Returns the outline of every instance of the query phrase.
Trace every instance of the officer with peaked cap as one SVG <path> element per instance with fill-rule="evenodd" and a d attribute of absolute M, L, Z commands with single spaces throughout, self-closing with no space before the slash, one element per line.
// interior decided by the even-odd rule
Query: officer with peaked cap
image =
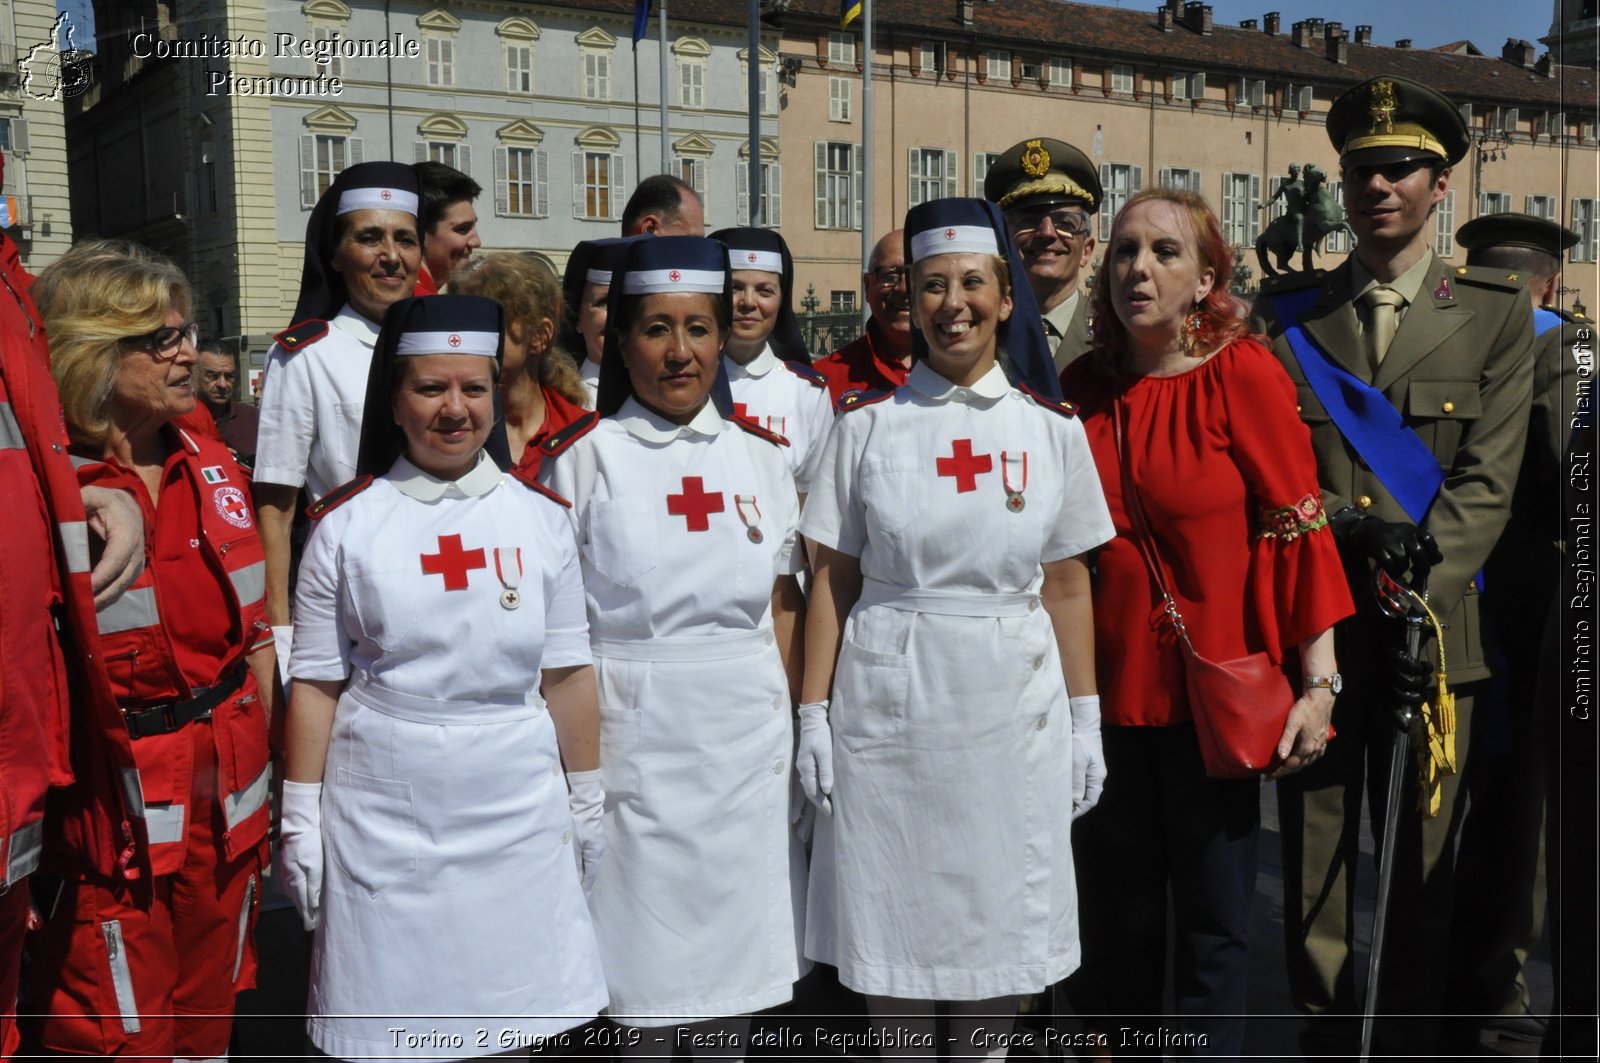
<path fill-rule="evenodd" d="M 1323 494 L 1360 609 L 1337 628 L 1338 659 L 1351 669 L 1335 708 L 1336 738 L 1323 761 L 1278 784 L 1285 868 L 1285 923 L 1292 998 L 1297 1007 L 1318 1017 L 1356 1013 L 1353 891 L 1362 782 L 1386 777 L 1394 743 L 1393 708 L 1436 701 L 1435 664 L 1445 664 L 1456 696 L 1455 720 L 1430 707 L 1430 755 L 1405 768 L 1379 1013 L 1435 1016 L 1444 1010 L 1451 921 L 1454 818 L 1460 767 L 1467 762 L 1473 703 L 1490 674 L 1480 635 L 1477 577 L 1508 518 L 1522 450 L 1531 383 L 1531 314 L 1520 284 L 1501 271 L 1448 264 L 1433 254 L 1433 211 L 1448 193 L 1453 167 L 1469 150 L 1468 130 L 1451 100 L 1402 77 L 1383 75 L 1339 96 L 1327 114 L 1327 132 L 1342 161 L 1344 205 L 1359 242 L 1353 255 L 1333 270 L 1294 274 L 1264 284 L 1254 321 L 1294 380 L 1317 457 Z M 1430 603 L 1443 625 L 1443 644 L 1415 659 L 1404 652 L 1399 625 L 1378 615 L 1371 603 L 1374 565 L 1408 582 L 1430 569 Z M 1438 1025 L 1425 1018 L 1376 1028 L 1377 1045 L 1388 1051 L 1432 1051 Z M 1352 1051 L 1357 1024 L 1313 1021 L 1302 1036 L 1307 1055 Z"/>
<path fill-rule="evenodd" d="M 1060 140 L 1041 136 L 1020 142 L 1001 154 L 987 173 L 983 195 L 1002 209 L 1010 236 L 1020 254 L 1030 286 L 1038 303 L 1057 371 L 1090 349 L 1089 299 L 1080 290 L 1080 276 L 1091 260 L 1096 242 L 1091 221 L 1104 196 L 1096 166 L 1081 150 Z"/>
<path fill-rule="evenodd" d="M 1545 913 L 1543 829 L 1549 750 L 1544 743 L 1560 713 L 1557 706 L 1533 699 L 1551 604 L 1558 591 L 1562 538 L 1559 480 L 1576 397 L 1578 363 L 1570 356 L 1579 326 L 1556 305 L 1564 252 L 1578 242 L 1578 235 L 1555 221 L 1516 212 L 1474 218 L 1458 230 L 1455 241 L 1467 251 L 1467 264 L 1500 270 L 1508 281 L 1521 281 L 1534 309 L 1533 390 L 1528 439 L 1513 499 L 1512 516 L 1485 569 L 1484 628 L 1498 675 L 1477 714 L 1472 764 L 1464 779 L 1470 806 L 1461 828 L 1457 875 L 1475 885 L 1457 901 L 1451 1000 L 1461 1013 L 1495 1018 L 1464 1021 L 1452 1030 L 1461 1046 L 1474 1047 L 1485 1024 L 1507 1039 L 1537 1040 L 1545 1021 L 1533 1015 L 1522 965 L 1541 937 Z"/>

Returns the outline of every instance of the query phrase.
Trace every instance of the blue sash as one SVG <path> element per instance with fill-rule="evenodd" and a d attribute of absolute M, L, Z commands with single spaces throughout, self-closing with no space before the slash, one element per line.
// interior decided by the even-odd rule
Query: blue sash
<path fill-rule="evenodd" d="M 1559 327 L 1564 320 L 1559 313 L 1541 307 L 1534 309 L 1533 314 L 1535 335 L 1539 336 L 1553 328 Z"/>

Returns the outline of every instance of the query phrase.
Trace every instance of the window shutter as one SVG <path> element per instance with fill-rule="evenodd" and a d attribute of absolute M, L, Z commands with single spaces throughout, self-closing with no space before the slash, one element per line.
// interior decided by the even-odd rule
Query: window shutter
<path fill-rule="evenodd" d="M 781 168 L 777 162 L 763 166 L 763 179 L 767 186 L 768 217 L 766 221 L 767 227 L 778 228 L 782 225 L 781 196 Z"/>
<path fill-rule="evenodd" d="M 1513 107 L 1505 109 L 1503 124 L 1502 128 L 1507 131 L 1515 131 L 1520 123 L 1520 113 L 1519 108 Z"/>
<path fill-rule="evenodd" d="M 852 161 L 853 229 L 860 230 L 863 226 L 863 173 L 864 151 L 862 145 L 852 145 L 851 149 Z"/>
<path fill-rule="evenodd" d="M 301 209 L 309 209 L 315 206 L 318 197 L 315 167 L 315 136 L 311 134 L 303 134 L 299 137 L 300 147 Z"/>
<path fill-rule="evenodd" d="M 818 141 L 814 143 L 814 228 L 823 229 L 828 227 L 827 211 L 829 194 L 827 183 L 827 142 Z"/>
<path fill-rule="evenodd" d="M 610 169 L 610 197 L 608 218 L 615 219 L 620 217 L 626 197 L 624 191 L 626 187 L 625 158 L 622 154 L 612 154 Z"/>
<path fill-rule="evenodd" d="M 910 206 L 920 205 L 921 152 L 916 148 L 909 148 L 908 153 L 908 173 L 909 191 L 908 202 Z"/>
<path fill-rule="evenodd" d="M 1112 211 L 1102 209 L 1098 211 L 1099 221 L 1099 241 L 1105 241 L 1109 239 L 1110 228 Z M 1108 190 L 1112 188 L 1110 163 L 1102 163 L 1100 167 L 1100 178 L 1102 189 Z"/>
<path fill-rule="evenodd" d="M 494 178 L 495 186 L 494 209 L 497 216 L 504 216 L 509 213 L 508 149 L 502 145 L 494 149 Z"/>
<path fill-rule="evenodd" d="M 958 153 L 952 150 L 946 150 L 944 154 L 944 164 L 943 185 L 945 198 L 959 196 L 958 177 Z"/>
<path fill-rule="evenodd" d="M 586 210 L 585 155 L 584 151 L 579 150 L 572 152 L 572 204 L 573 218 L 584 218 L 588 216 Z"/>
<path fill-rule="evenodd" d="M 750 225 L 749 198 L 748 161 L 742 159 L 735 170 L 737 195 L 736 216 L 736 224 L 740 226 L 746 226 Z"/>
<path fill-rule="evenodd" d="M 1160 187 L 1168 188 L 1172 187 L 1173 178 L 1172 175 L 1172 168 L 1168 167 L 1164 167 L 1160 169 L 1159 182 Z"/>
<path fill-rule="evenodd" d="M 462 144 L 458 146 L 457 159 L 458 157 L 458 168 L 461 172 L 470 176 L 472 172 L 471 159 L 471 150 L 470 145 Z"/>
<path fill-rule="evenodd" d="M 1261 178 L 1257 175 L 1251 175 L 1249 180 L 1248 229 L 1249 237 L 1252 242 L 1260 235 L 1261 205 Z"/>
<path fill-rule="evenodd" d="M 1131 174 L 1129 192 L 1129 196 L 1143 189 L 1143 167 L 1139 165 L 1130 166 Z"/>
<path fill-rule="evenodd" d="M 28 123 L 26 119 L 18 117 L 11 119 L 11 141 L 12 151 L 19 155 L 27 155 L 30 150 Z"/>
<path fill-rule="evenodd" d="M 363 163 L 363 142 L 361 137 L 349 137 L 347 141 L 347 167 Z"/>
<path fill-rule="evenodd" d="M 414 142 L 414 162 L 418 163 L 429 161 L 429 146 L 427 142 L 423 141 Z"/>
<path fill-rule="evenodd" d="M 1190 94 L 1192 99 L 1203 99 L 1206 89 L 1206 75 L 1203 71 L 1193 75 Z"/>
<path fill-rule="evenodd" d="M 541 217 L 548 217 L 549 211 L 548 152 L 542 148 L 534 152 L 536 171 L 535 176 L 536 216 Z"/>

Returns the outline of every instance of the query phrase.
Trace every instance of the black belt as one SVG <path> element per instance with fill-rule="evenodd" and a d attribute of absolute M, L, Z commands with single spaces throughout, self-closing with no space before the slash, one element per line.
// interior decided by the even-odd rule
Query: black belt
<path fill-rule="evenodd" d="M 123 709 L 124 720 L 132 739 L 173 733 L 194 720 L 208 718 L 214 710 L 241 687 L 248 672 L 248 666 L 242 662 L 215 684 L 197 691 L 194 697 L 180 702 L 173 702 L 140 709 Z"/>

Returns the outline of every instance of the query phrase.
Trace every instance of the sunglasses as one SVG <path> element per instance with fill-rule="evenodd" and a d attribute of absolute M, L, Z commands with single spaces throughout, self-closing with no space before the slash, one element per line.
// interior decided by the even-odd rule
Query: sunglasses
<path fill-rule="evenodd" d="M 909 271 L 903 267 L 880 267 L 870 272 L 877 287 L 887 290 L 891 290 L 908 281 Z"/>
<path fill-rule="evenodd" d="M 189 322 L 179 326 L 164 326 L 149 333 L 123 338 L 120 342 L 127 347 L 149 349 L 158 362 L 171 360 L 177 356 L 185 339 L 192 348 L 198 343 L 199 329 L 197 322 Z"/>
<path fill-rule="evenodd" d="M 1048 217 L 1056 232 L 1069 239 L 1085 236 L 1089 233 L 1088 225 L 1075 209 L 1064 208 L 1050 209 L 1025 208 L 1003 212 L 1004 216 L 1014 238 L 1019 238 L 1038 229 Z"/>

